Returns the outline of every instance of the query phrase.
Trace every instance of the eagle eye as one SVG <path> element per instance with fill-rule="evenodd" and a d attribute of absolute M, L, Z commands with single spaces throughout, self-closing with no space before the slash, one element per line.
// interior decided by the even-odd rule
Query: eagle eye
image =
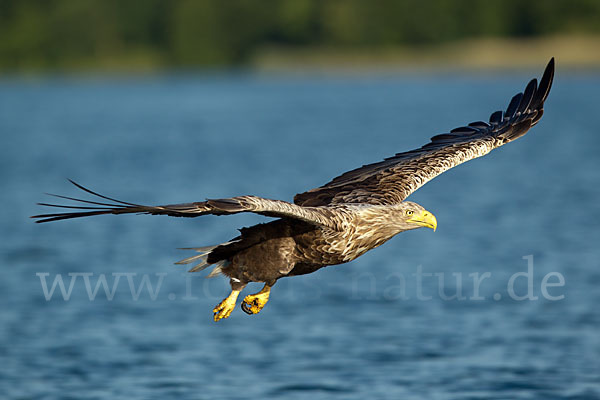
<path fill-rule="evenodd" d="M 407 212 L 406 210 L 406 215 L 409 216 L 413 215 L 414 212 L 412 210 L 408 210 Z"/>

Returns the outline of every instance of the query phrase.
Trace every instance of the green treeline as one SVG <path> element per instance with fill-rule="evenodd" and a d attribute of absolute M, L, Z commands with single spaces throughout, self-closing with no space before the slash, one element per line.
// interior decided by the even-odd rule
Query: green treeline
<path fill-rule="evenodd" d="M 292 0 L 0 0 L 0 70 L 83 68 L 102 66 L 151 66 L 174 67 L 231 65 L 247 63 L 258 49 L 266 47 L 307 48 L 326 46 L 345 48 L 379 48 L 399 46 L 417 47 L 479 37 L 530 37 L 560 34 L 600 34 L 600 1 L 594 0 Z"/>

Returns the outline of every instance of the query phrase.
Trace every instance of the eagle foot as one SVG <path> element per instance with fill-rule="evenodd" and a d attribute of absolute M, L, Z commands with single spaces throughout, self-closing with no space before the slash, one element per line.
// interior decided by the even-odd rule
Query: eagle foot
<path fill-rule="evenodd" d="M 233 290 L 227 298 L 226 298 L 213 309 L 214 317 L 214 321 L 216 322 L 224 318 L 228 318 L 235 307 L 236 301 L 240 291 Z"/>
<path fill-rule="evenodd" d="M 250 315 L 259 313 L 268 301 L 271 287 L 265 284 L 265 285 L 261 291 L 255 294 L 249 295 L 245 297 L 241 304 L 241 307 L 244 312 Z"/>

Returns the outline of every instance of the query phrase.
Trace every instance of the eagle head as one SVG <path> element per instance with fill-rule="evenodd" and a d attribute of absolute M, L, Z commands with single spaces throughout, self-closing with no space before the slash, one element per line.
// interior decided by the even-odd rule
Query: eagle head
<path fill-rule="evenodd" d="M 437 221 L 434 215 L 417 203 L 407 201 L 400 203 L 396 211 L 394 224 L 398 226 L 402 231 L 425 227 L 433 229 L 435 231 L 437 227 Z"/>

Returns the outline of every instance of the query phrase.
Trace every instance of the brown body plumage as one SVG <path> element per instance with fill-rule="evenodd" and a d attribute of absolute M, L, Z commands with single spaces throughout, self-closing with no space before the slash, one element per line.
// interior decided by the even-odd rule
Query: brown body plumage
<path fill-rule="evenodd" d="M 259 293 L 247 296 L 241 304 L 246 313 L 258 313 L 267 302 L 271 288 L 279 278 L 310 273 L 326 266 L 345 263 L 382 244 L 400 232 L 421 227 L 436 228 L 437 223 L 434 216 L 419 205 L 405 200 L 409 195 L 434 177 L 459 164 L 481 156 L 523 135 L 540 120 L 554 75 L 554 59 L 546 67 L 538 88 L 537 80 L 532 80 L 523 92 L 514 96 L 505 112 L 497 111 L 490 116 L 489 123 L 479 121 L 434 137 L 424 146 L 345 173 L 322 186 L 295 196 L 294 203 L 251 196 L 245 196 L 191 203 L 160 206 L 144 206 L 117 200 L 98 194 L 73 182 L 79 188 L 102 199 L 98 201 L 83 200 L 64 196 L 57 197 L 82 203 L 76 206 L 69 206 L 41 203 L 41 205 L 75 209 L 80 211 L 37 215 L 38 223 L 94 215 L 136 213 L 159 214 L 182 217 L 194 217 L 208 214 L 221 215 L 249 212 L 280 218 L 271 222 L 241 229 L 241 235 L 221 245 L 193 249 L 198 253 L 177 264 L 197 263 L 190 271 L 194 272 L 215 265 L 209 276 L 223 274 L 229 277 L 232 288 L 231 294 L 214 309 L 215 320 L 229 317 L 239 293 L 250 282 L 265 282 L 265 287 Z"/>

